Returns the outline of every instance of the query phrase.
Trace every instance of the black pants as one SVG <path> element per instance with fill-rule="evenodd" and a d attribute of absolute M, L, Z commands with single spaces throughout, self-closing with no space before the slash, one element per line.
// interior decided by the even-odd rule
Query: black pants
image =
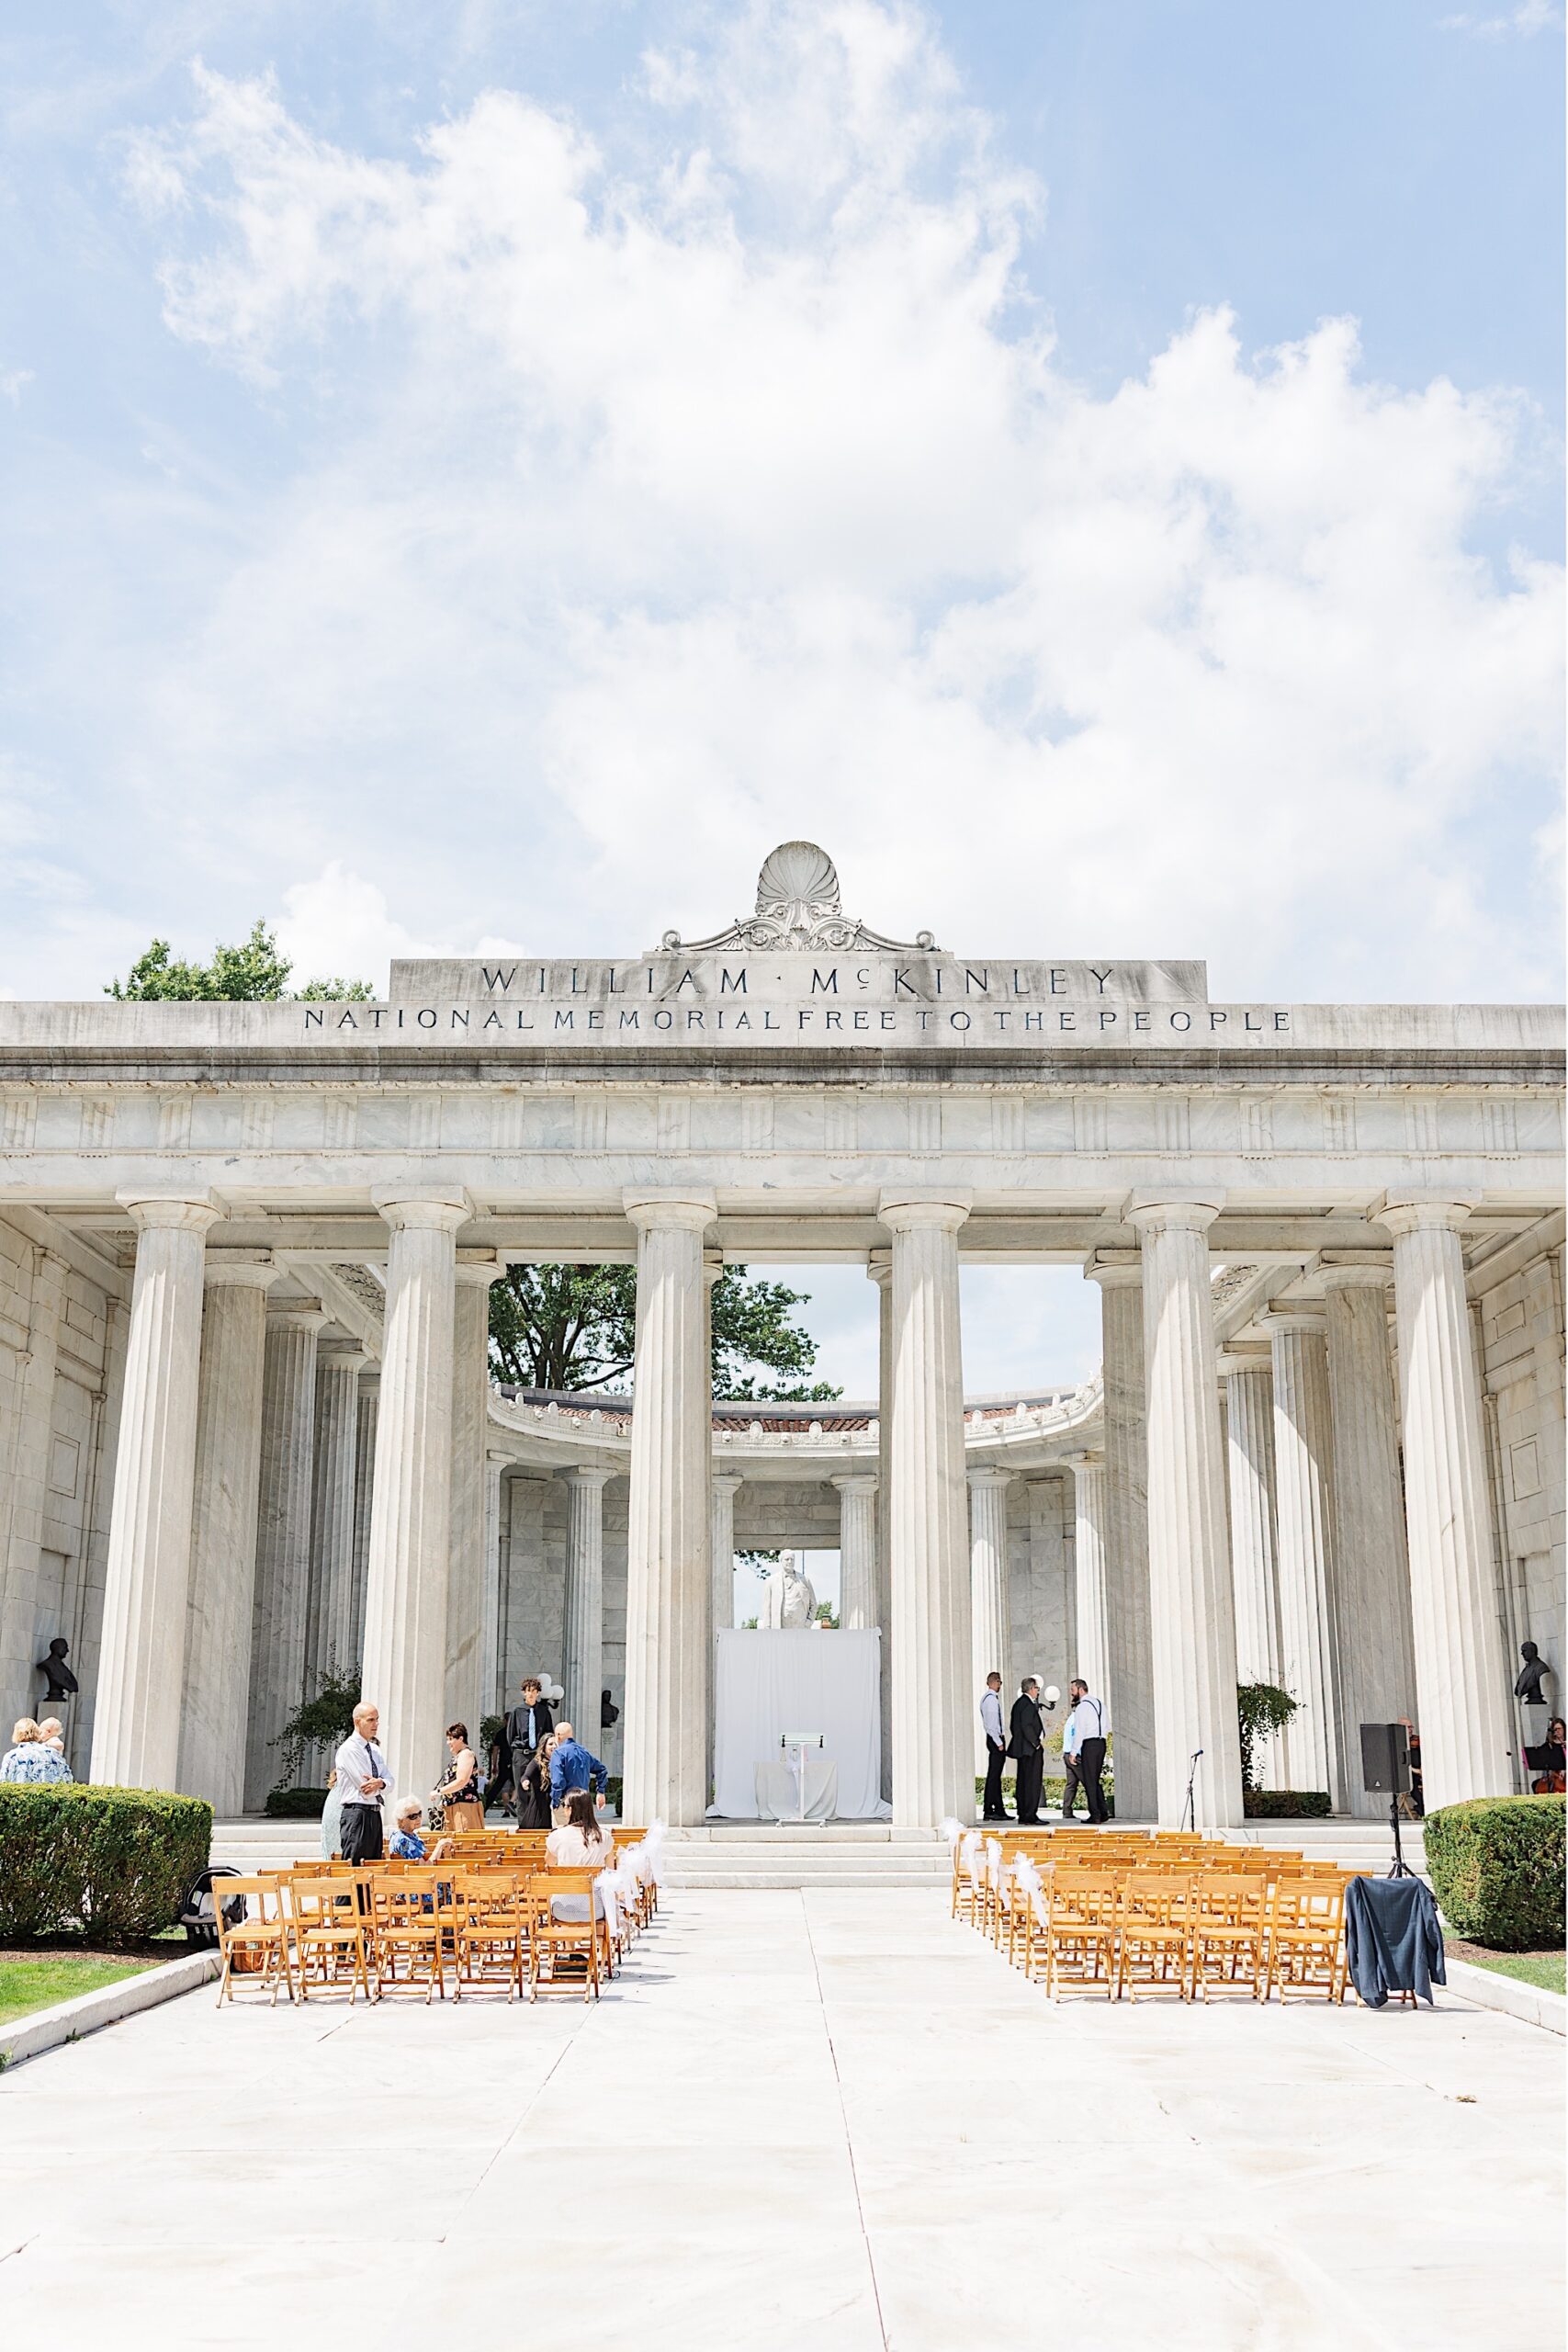
<path fill-rule="evenodd" d="M 1065 1757 L 1064 1819 L 1072 1818 L 1077 1787 L 1083 1786 L 1088 1806 L 1088 1816 L 1091 1824 L 1102 1824 L 1110 1817 L 1101 1784 L 1107 1745 L 1103 1738 L 1084 1739 L 1078 1757 Z"/>
<path fill-rule="evenodd" d="M 340 1851 L 344 1861 L 358 1864 L 376 1862 L 384 1858 L 382 1813 L 378 1804 L 353 1803 L 343 1805 L 340 1823 Z"/>
<path fill-rule="evenodd" d="M 1027 1826 L 1037 1823 L 1043 1780 L 1043 1752 L 1038 1750 L 1030 1755 L 1020 1756 L 1017 1761 L 1016 1807 L 1018 1823 Z"/>
<path fill-rule="evenodd" d="M 987 1755 L 983 1803 L 983 1818 L 987 1820 L 1002 1820 L 1007 1818 L 1003 1799 L 1002 1773 L 1005 1758 L 1005 1747 L 997 1745 L 987 1740 Z"/>

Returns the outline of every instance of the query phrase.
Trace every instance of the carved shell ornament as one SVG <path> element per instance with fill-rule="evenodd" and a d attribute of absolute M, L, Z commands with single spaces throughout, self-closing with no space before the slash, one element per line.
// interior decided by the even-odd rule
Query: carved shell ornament
<path fill-rule="evenodd" d="M 685 942 L 676 931 L 666 932 L 660 943 L 662 951 L 692 954 L 740 949 L 791 952 L 873 950 L 903 954 L 934 952 L 937 944 L 930 932 L 919 932 L 913 942 L 893 940 L 842 914 L 839 878 L 832 861 L 819 845 L 804 840 L 779 844 L 766 858 L 759 874 L 754 914 L 707 938 Z"/>

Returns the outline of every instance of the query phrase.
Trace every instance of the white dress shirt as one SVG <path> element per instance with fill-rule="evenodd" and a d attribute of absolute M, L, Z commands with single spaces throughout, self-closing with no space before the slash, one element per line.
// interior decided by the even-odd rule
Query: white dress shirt
<path fill-rule="evenodd" d="M 1109 1731 L 1109 1712 L 1102 1702 L 1092 1696 L 1086 1696 L 1072 1709 L 1064 1730 L 1064 1753 L 1076 1756 L 1081 1752 L 1083 1742 L 1089 1738 L 1105 1738 Z"/>
<path fill-rule="evenodd" d="M 987 1736 L 996 1746 L 1006 1746 L 1000 1696 L 996 1690 L 987 1688 L 980 1700 L 979 1711 L 983 1727 Z"/>
<path fill-rule="evenodd" d="M 385 1808 L 391 1795 L 395 1783 L 392 1767 L 377 1744 L 368 1742 L 356 1731 L 340 1746 L 333 1761 L 337 1776 L 333 1792 L 343 1804 L 368 1804 Z M 381 1791 L 366 1793 L 362 1784 L 369 1778 L 379 1778 L 387 1784 Z"/>

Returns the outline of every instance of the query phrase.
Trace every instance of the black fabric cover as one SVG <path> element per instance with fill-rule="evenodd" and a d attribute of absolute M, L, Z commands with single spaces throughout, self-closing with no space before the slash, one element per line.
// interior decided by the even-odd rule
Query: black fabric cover
<path fill-rule="evenodd" d="M 1430 1888 L 1417 1876 L 1353 1880 L 1347 1886 L 1346 1909 L 1347 1952 L 1350 1977 L 1360 1998 L 1369 2007 L 1384 2007 L 1392 1991 L 1409 1991 L 1431 2005 L 1433 1983 L 1446 1984 L 1444 1952 L 1438 1907 Z"/>

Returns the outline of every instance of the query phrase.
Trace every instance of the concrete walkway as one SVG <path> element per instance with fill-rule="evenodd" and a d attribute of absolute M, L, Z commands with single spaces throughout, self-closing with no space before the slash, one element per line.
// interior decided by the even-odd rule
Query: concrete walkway
<path fill-rule="evenodd" d="M 1000 2340 L 1220 2349 L 1507 2342 L 1511 2352 L 1556 2352 L 1561 2343 L 1561 2046 L 1526 2023 L 1452 2004 L 1432 2013 L 1048 2004 L 927 1893 L 679 1895 L 602 2005 L 216 2010 L 205 1991 L 0 2077 L 0 2301 L 7 2341 L 130 2348 L 193 2339 L 307 2348 L 335 2336 L 384 2352 L 486 2341 L 555 2344 L 577 2352 L 950 2352 Z"/>

